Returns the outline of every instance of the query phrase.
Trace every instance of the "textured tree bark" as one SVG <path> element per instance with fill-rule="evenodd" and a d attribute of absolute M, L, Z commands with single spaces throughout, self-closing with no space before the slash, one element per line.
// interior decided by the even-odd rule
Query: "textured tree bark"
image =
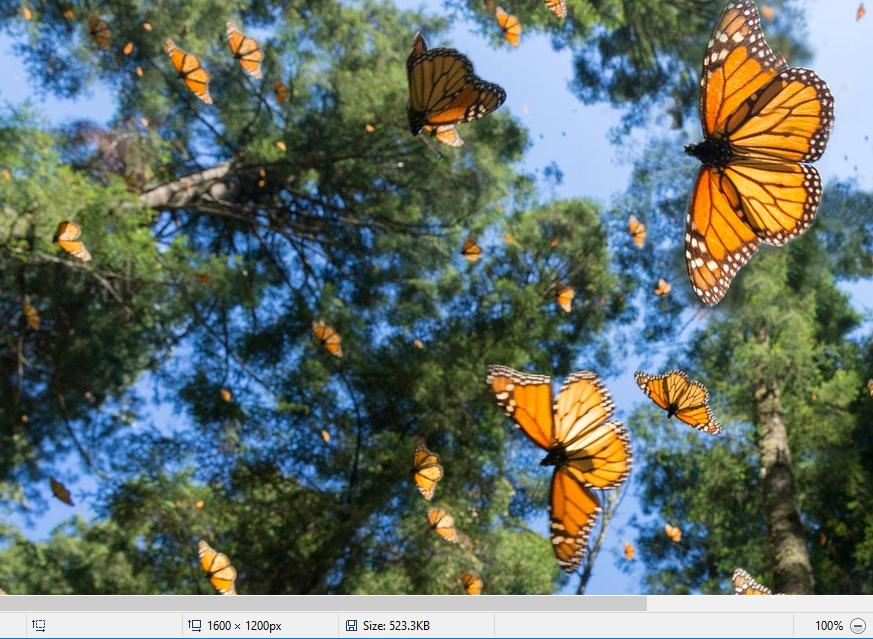
<path fill-rule="evenodd" d="M 778 383 L 774 380 L 761 380 L 754 390 L 758 418 L 757 430 L 761 462 L 763 501 L 768 527 L 774 578 L 773 591 L 788 594 L 813 594 L 813 577 L 803 529 L 791 465 L 791 454 L 783 414 Z"/>

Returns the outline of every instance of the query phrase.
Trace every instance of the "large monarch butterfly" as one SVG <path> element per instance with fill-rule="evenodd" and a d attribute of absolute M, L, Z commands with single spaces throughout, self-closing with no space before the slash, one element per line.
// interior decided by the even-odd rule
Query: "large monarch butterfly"
<path fill-rule="evenodd" d="M 477 574 L 464 573 L 462 577 L 462 584 L 468 595 L 480 595 L 483 587 L 483 582 L 479 575 Z"/>
<path fill-rule="evenodd" d="M 673 526 L 669 524 L 665 524 L 664 529 L 666 535 L 675 543 L 680 543 L 682 536 L 682 532 L 680 528 Z"/>
<path fill-rule="evenodd" d="M 56 480 L 50 476 L 50 488 L 55 497 L 64 503 L 70 506 L 74 506 L 74 502 L 71 498 L 71 494 L 64 484 Z"/>
<path fill-rule="evenodd" d="M 179 77 L 198 98 L 208 104 L 212 104 L 213 102 L 208 90 L 209 74 L 201 65 L 199 59 L 177 47 L 171 39 L 166 39 L 165 50 L 170 57 Z"/>
<path fill-rule="evenodd" d="M 544 0 L 549 9 L 556 15 L 561 18 L 565 18 L 567 14 L 566 0 Z"/>
<path fill-rule="evenodd" d="M 477 261 L 481 256 L 482 250 L 481 248 L 472 237 L 468 237 L 463 244 L 460 252 L 462 256 L 471 261 Z"/>
<path fill-rule="evenodd" d="M 773 595 L 772 591 L 754 580 L 743 568 L 738 568 L 734 571 L 732 583 L 733 582 L 734 595 Z"/>
<path fill-rule="evenodd" d="M 489 366 L 487 380 L 504 412 L 530 439 L 548 453 L 540 464 L 556 466 L 551 481 L 550 530 L 553 547 L 559 566 L 566 572 L 573 572 L 580 564 L 587 549 L 588 536 L 601 509 L 600 501 L 592 490 L 618 487 L 625 481 L 631 469 L 632 456 L 628 432 L 619 421 L 609 420 L 615 408 L 607 390 L 596 374 L 590 371 L 580 371 L 568 375 L 554 400 L 551 379 L 546 376 L 523 373 L 504 366 Z"/>
<path fill-rule="evenodd" d="M 234 57 L 239 63 L 243 70 L 254 78 L 258 79 L 262 78 L 261 62 L 264 56 L 256 41 L 240 32 L 233 21 L 226 21 L 226 33 L 229 45 Z"/>
<path fill-rule="evenodd" d="M 226 595 L 236 595 L 235 584 L 235 580 L 237 576 L 237 572 L 230 562 L 227 556 L 214 550 L 207 542 L 199 540 L 199 555 L 203 569 L 207 574 L 212 584 L 219 593 Z"/>
<path fill-rule="evenodd" d="M 92 15 L 88 18 L 89 30 L 96 43 L 105 50 L 109 49 L 112 31 L 106 22 L 96 16 Z"/>
<path fill-rule="evenodd" d="M 443 468 L 440 464 L 440 459 L 439 455 L 427 449 L 426 445 L 423 439 L 419 439 L 416 443 L 413 455 L 413 475 L 416 486 L 426 500 L 430 501 L 434 494 L 436 484 L 443 476 Z"/>
<path fill-rule="evenodd" d="M 564 285 L 561 281 L 557 282 L 555 287 L 556 293 L 556 300 L 559 306 L 567 313 L 571 312 L 572 304 L 572 300 L 574 299 L 575 293 L 574 289 L 568 285 Z"/>
<path fill-rule="evenodd" d="M 503 31 L 506 39 L 510 44 L 517 48 L 519 45 L 519 40 L 522 29 L 521 25 L 516 16 L 509 14 L 500 7 L 496 7 L 495 14 L 499 25 Z"/>
<path fill-rule="evenodd" d="M 641 249 L 643 248 L 647 235 L 647 230 L 646 225 L 642 223 L 632 214 L 629 217 L 629 230 L 633 240 L 637 247 Z"/>
<path fill-rule="evenodd" d="M 456 50 L 447 48 L 427 49 L 422 33 L 417 33 L 414 38 L 413 49 L 407 61 L 407 67 L 410 97 L 407 113 L 412 134 L 417 135 L 426 126 L 452 125 L 481 118 L 497 109 L 506 99 L 505 91 L 497 85 L 483 81 L 474 74 L 473 67 L 469 60 Z"/>
<path fill-rule="evenodd" d="M 329 352 L 338 357 L 342 357 L 343 353 L 341 345 L 341 336 L 335 331 L 333 327 L 327 326 L 322 320 L 312 321 L 312 328 L 316 337 L 325 347 Z"/>
<path fill-rule="evenodd" d="M 738 270 L 745 265 L 763 241 L 779 247 L 803 232 L 812 222 L 823 192 L 819 173 L 806 163 L 819 159 L 824 151 L 834 119 L 833 99 L 827 85 L 811 70 L 799 68 L 789 69 L 786 62 L 766 45 L 756 5 L 752 0 L 731 0 L 723 10 L 708 45 L 702 69 L 699 110 L 704 134 L 703 142 L 685 147 L 685 152 L 699 159 L 702 164 L 691 198 L 686 222 L 685 251 L 687 268 L 694 292 L 705 305 L 716 305 L 725 294 Z"/>
<path fill-rule="evenodd" d="M 87 262 L 93 258 L 82 242 L 78 240 L 81 234 L 81 229 L 77 224 L 71 221 L 62 221 L 59 224 L 54 235 L 53 241 L 57 243 L 62 249 L 76 257 Z"/>
<path fill-rule="evenodd" d="M 454 518 L 442 509 L 430 509 L 428 512 L 428 518 L 430 526 L 437 534 L 447 541 L 454 543 L 458 542 L 454 527 Z"/>
<path fill-rule="evenodd" d="M 682 421 L 705 433 L 718 434 L 722 432 L 722 427 L 712 413 L 708 405 L 709 399 L 708 390 L 700 383 L 690 379 L 684 371 L 673 370 L 661 375 L 653 375 L 639 371 L 635 372 L 635 379 L 640 388 L 660 407 L 667 411 L 668 418 L 675 416 Z"/>

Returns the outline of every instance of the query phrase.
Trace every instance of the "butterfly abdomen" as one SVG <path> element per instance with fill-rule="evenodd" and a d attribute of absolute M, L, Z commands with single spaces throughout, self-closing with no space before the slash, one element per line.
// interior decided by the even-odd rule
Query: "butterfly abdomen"
<path fill-rule="evenodd" d="M 701 142 L 691 145 L 686 145 L 684 149 L 686 153 L 698 159 L 705 167 L 718 168 L 725 168 L 735 159 L 735 155 L 728 141 L 715 138 L 706 138 Z"/>

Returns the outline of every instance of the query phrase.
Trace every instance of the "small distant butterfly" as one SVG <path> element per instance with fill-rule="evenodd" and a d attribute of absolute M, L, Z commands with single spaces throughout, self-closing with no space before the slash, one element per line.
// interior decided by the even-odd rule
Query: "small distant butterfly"
<path fill-rule="evenodd" d="M 866 12 L 865 8 L 863 3 L 861 3 L 858 8 L 856 14 L 856 21 L 858 21 L 862 18 L 863 18 Z"/>
<path fill-rule="evenodd" d="M 870 393 L 871 397 L 873 397 L 873 379 L 869 380 L 868 379 L 867 386 Z"/>
<path fill-rule="evenodd" d="M 481 247 L 476 242 L 471 236 L 463 243 L 461 251 L 462 256 L 471 261 L 475 261 L 480 259 L 482 251 Z"/>
<path fill-rule="evenodd" d="M 288 93 L 287 88 L 278 78 L 274 82 L 274 92 L 278 103 L 282 104 L 286 101 Z"/>
<path fill-rule="evenodd" d="M 503 31 L 506 39 L 509 43 L 515 47 L 519 47 L 519 40 L 522 29 L 520 22 L 514 15 L 510 15 L 500 7 L 497 7 L 495 13 L 499 25 Z"/>
<path fill-rule="evenodd" d="M 325 347 L 329 352 L 338 357 L 342 357 L 343 353 L 341 345 L 341 337 L 332 327 L 328 326 L 322 321 L 312 321 L 312 328 L 316 337 Z"/>
<path fill-rule="evenodd" d="M 50 477 L 50 487 L 54 496 L 64 503 L 70 506 L 74 506 L 69 490 L 66 488 L 64 484 L 56 480 L 52 477 Z"/>
<path fill-rule="evenodd" d="M 240 32 L 235 23 L 231 21 L 226 21 L 226 35 L 233 55 L 245 72 L 254 78 L 258 79 L 262 78 L 261 62 L 264 56 L 256 41 Z"/>
<path fill-rule="evenodd" d="M 104 49 L 107 50 L 109 49 L 112 31 L 106 22 L 96 16 L 92 15 L 89 18 L 89 30 L 96 43 Z"/>
<path fill-rule="evenodd" d="M 71 221 L 61 221 L 57 228 L 53 240 L 63 249 L 75 257 L 87 262 L 93 258 L 82 242 L 78 240 L 81 234 L 81 229 L 77 224 Z"/>
<path fill-rule="evenodd" d="M 230 402 L 232 398 L 232 394 L 230 390 L 226 389 L 220 389 L 220 394 L 222 398 L 225 402 Z"/>
<path fill-rule="evenodd" d="M 674 543 L 678 543 L 681 541 L 682 533 L 681 529 L 678 528 L 667 523 L 664 528 L 665 533 Z"/>
<path fill-rule="evenodd" d="M 442 509 L 430 509 L 428 512 L 428 518 L 431 528 L 444 539 L 452 543 L 458 542 L 454 527 L 454 518 Z"/>
<path fill-rule="evenodd" d="M 465 590 L 469 595 L 480 595 L 483 585 L 482 579 L 476 574 L 464 573 L 462 577 L 462 583 Z"/>
<path fill-rule="evenodd" d="M 700 383 L 690 379 L 684 371 L 673 370 L 661 375 L 653 375 L 639 371 L 635 372 L 635 379 L 639 386 L 658 406 L 667 411 L 668 418 L 673 416 L 703 432 L 711 434 L 718 434 L 722 432 L 722 427 L 712 413 L 708 405 L 709 397 L 708 390 Z"/>
<path fill-rule="evenodd" d="M 27 302 L 24 302 L 22 306 L 22 314 L 27 324 L 34 330 L 39 330 L 41 319 L 37 310 L 37 309 Z"/>
<path fill-rule="evenodd" d="M 199 540 L 199 555 L 203 569 L 206 572 L 211 583 L 219 593 L 226 595 L 236 595 L 235 584 L 235 580 L 237 576 L 237 572 L 230 562 L 227 556 L 214 550 L 207 542 Z"/>
<path fill-rule="evenodd" d="M 413 470 L 414 481 L 418 489 L 425 499 L 430 501 L 434 494 L 436 484 L 443 476 L 443 468 L 440 464 L 440 459 L 439 455 L 428 450 L 423 439 L 419 439 L 416 443 L 413 456 Z"/>
<path fill-rule="evenodd" d="M 560 282 L 556 282 L 556 300 L 560 307 L 567 313 L 571 312 L 572 302 L 576 293 L 573 288 Z"/>
<path fill-rule="evenodd" d="M 629 218 L 629 230 L 633 240 L 639 249 L 643 249 L 647 234 L 647 230 L 646 225 L 640 222 L 632 213 Z"/>
<path fill-rule="evenodd" d="M 672 289 L 672 285 L 662 278 L 659 278 L 658 285 L 656 289 L 654 289 L 655 294 L 661 296 L 665 296 L 669 294 Z"/>
<path fill-rule="evenodd" d="M 736 568 L 733 577 L 733 586 L 735 595 L 773 595 L 772 591 L 754 580 L 747 571 L 741 568 Z"/>
<path fill-rule="evenodd" d="M 177 47 L 172 40 L 166 39 L 165 50 L 170 57 L 179 77 L 196 96 L 207 104 L 212 104 L 213 102 L 208 90 L 209 76 L 208 72 L 202 67 L 198 58 Z"/>
<path fill-rule="evenodd" d="M 635 550 L 633 545 L 627 540 L 624 544 L 625 557 L 627 561 L 631 561 L 635 554 Z"/>

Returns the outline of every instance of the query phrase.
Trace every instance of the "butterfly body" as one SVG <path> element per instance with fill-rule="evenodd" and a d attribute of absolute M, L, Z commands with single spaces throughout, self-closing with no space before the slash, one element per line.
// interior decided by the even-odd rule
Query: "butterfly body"
<path fill-rule="evenodd" d="M 555 467 L 551 481 L 550 530 L 553 547 L 558 563 L 565 572 L 574 572 L 584 557 L 590 532 L 601 509 L 600 501 L 593 489 L 615 488 L 621 485 L 629 474 L 632 462 L 629 437 L 623 425 L 611 418 L 614 407 L 608 392 L 596 374 L 590 371 L 580 371 L 567 376 L 556 398 L 552 397 L 551 379 L 547 376 L 526 374 L 504 366 L 488 366 L 488 379 L 500 408 L 528 438 L 547 452 L 540 465 Z"/>
<path fill-rule="evenodd" d="M 820 175 L 809 163 L 822 157 L 833 122 L 833 98 L 826 84 L 810 69 L 788 68 L 786 61 L 771 50 L 765 41 L 757 8 L 752 0 L 730 0 L 722 11 L 707 49 L 701 75 L 700 112 L 704 141 L 684 147 L 686 152 L 702 162 L 692 194 L 686 221 L 685 246 L 686 264 L 694 292 L 705 305 L 714 305 L 722 299 L 739 269 L 747 263 L 762 242 L 778 246 L 801 234 L 812 222 L 822 194 Z"/>

